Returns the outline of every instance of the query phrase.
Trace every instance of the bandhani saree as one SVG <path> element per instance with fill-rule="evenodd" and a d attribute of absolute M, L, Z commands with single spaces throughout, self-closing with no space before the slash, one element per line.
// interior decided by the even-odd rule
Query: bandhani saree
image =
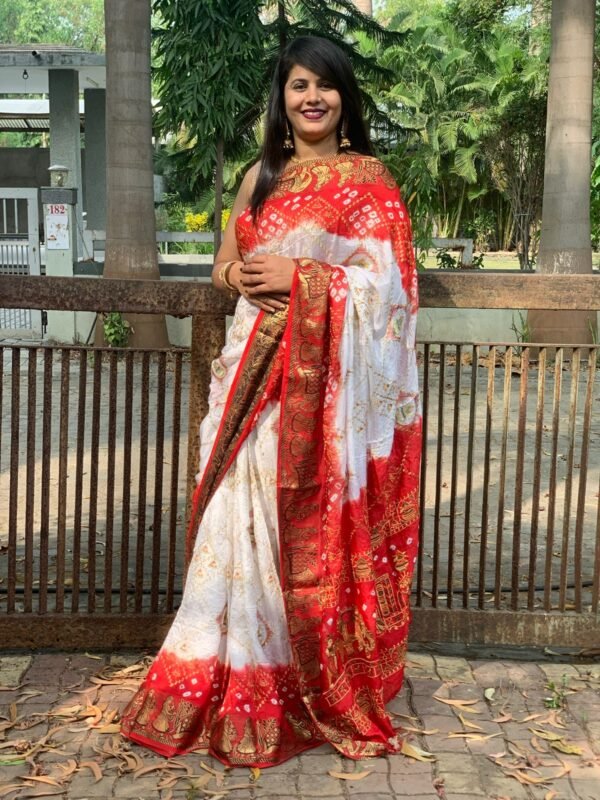
<path fill-rule="evenodd" d="M 224 349 L 212 366 L 209 412 L 201 427 L 201 460 L 185 593 L 172 627 L 143 684 L 122 716 L 123 734 L 167 756 L 205 748 L 226 764 L 264 767 L 276 764 L 303 750 L 327 742 L 352 759 L 397 751 L 400 744 L 384 706 L 401 688 L 408 630 L 410 584 L 417 553 L 418 491 L 421 432 L 415 348 L 417 285 L 408 215 L 387 168 L 374 158 L 340 153 L 338 157 L 288 165 L 255 226 L 248 210 L 235 221 L 240 254 L 274 253 L 294 258 L 296 269 L 288 310 L 265 315 L 240 297 Z"/>

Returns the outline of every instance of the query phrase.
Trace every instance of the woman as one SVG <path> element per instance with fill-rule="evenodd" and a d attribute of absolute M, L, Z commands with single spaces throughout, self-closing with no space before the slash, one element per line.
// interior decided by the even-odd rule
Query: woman
<path fill-rule="evenodd" d="M 292 42 L 281 57 L 271 90 L 262 160 L 245 177 L 216 261 L 213 280 L 217 288 L 241 294 L 225 347 L 213 367 L 208 416 L 201 425 L 201 479 L 197 490 L 188 575 L 182 604 L 161 651 L 123 717 L 123 733 L 167 756 L 205 747 L 226 764 L 266 767 L 327 741 L 353 759 L 398 750 L 398 739 L 383 706 L 401 687 L 409 616 L 410 583 L 417 551 L 420 420 L 414 343 L 417 291 L 409 218 L 392 177 L 372 154 L 360 109 L 358 88 L 348 60 L 336 46 L 321 38 L 305 37 Z"/>

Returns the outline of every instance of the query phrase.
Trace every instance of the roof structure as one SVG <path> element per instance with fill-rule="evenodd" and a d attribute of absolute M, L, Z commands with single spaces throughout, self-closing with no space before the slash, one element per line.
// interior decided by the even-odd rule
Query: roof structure
<path fill-rule="evenodd" d="M 30 44 L 32 45 L 0 45 L 0 95 L 15 94 L 23 95 L 30 94 L 45 94 L 49 92 L 48 73 L 50 69 L 62 69 L 77 70 L 79 74 L 79 87 L 81 92 L 87 88 L 106 88 L 106 59 L 104 54 L 86 51 L 79 48 L 70 48 L 54 45 Z"/>
<path fill-rule="evenodd" d="M 50 130 L 49 123 L 49 100 L 33 99 L 12 99 L 0 99 L 0 132 L 14 131 L 25 132 L 46 132 Z M 84 131 L 84 100 L 79 100 L 79 107 L 81 131 Z"/>

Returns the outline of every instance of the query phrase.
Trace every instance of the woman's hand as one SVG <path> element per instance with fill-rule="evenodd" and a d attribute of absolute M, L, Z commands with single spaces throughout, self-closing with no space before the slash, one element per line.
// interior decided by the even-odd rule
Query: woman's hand
<path fill-rule="evenodd" d="M 242 293 L 250 301 L 258 295 L 269 295 L 290 294 L 295 268 L 294 260 L 286 257 L 269 254 L 257 254 L 241 266 L 240 280 Z"/>
<path fill-rule="evenodd" d="M 289 304 L 289 295 L 285 294 L 255 294 L 253 295 L 244 295 L 249 303 L 268 313 L 272 313 L 286 308 Z"/>

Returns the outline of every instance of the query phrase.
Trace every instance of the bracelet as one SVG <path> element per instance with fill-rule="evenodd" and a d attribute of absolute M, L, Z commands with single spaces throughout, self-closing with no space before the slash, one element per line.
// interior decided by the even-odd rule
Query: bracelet
<path fill-rule="evenodd" d="M 230 282 L 228 277 L 232 266 L 236 263 L 236 260 L 230 260 L 223 265 L 220 269 L 218 273 L 219 280 L 228 291 L 232 293 L 237 294 L 237 290 Z"/>

